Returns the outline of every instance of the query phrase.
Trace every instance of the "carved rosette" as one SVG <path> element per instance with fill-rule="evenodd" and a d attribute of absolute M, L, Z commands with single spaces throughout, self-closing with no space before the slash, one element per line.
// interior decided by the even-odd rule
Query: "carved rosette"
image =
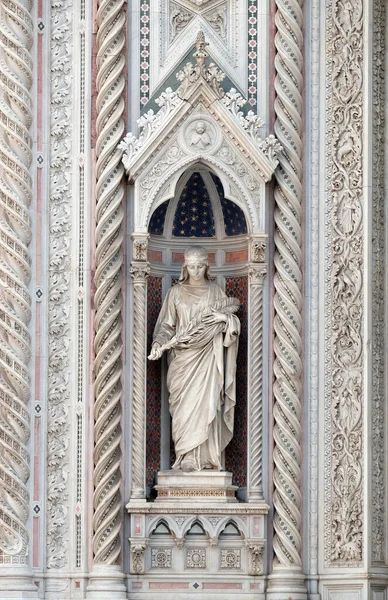
<path fill-rule="evenodd" d="M 262 353 L 263 331 L 262 319 L 263 315 L 263 283 L 266 272 L 265 264 L 251 263 L 248 271 L 250 287 L 250 362 L 250 423 L 249 446 L 249 478 L 248 501 L 263 500 L 262 475 L 262 374 L 263 357 Z"/>
<path fill-rule="evenodd" d="M 50 201 L 49 224 L 50 229 L 49 282 L 49 311 L 48 334 L 49 339 L 48 384 L 47 463 L 47 495 L 46 499 L 47 513 L 47 567 L 54 569 L 62 568 L 67 564 L 68 518 L 69 436 L 69 406 L 71 374 L 70 359 L 70 328 L 69 323 L 71 300 L 70 283 L 71 275 L 71 178 L 72 166 L 71 147 L 72 125 L 71 113 L 72 97 L 71 74 L 72 60 L 71 11 L 68 0 L 64 0 L 53 5 L 51 16 L 51 142 L 50 169 Z"/>
<path fill-rule="evenodd" d="M 134 333 L 133 342 L 133 382 L 132 405 L 132 480 L 131 499 L 144 499 L 146 494 L 145 485 L 145 418 L 146 400 L 145 396 L 146 366 L 145 360 L 146 354 L 146 320 L 147 298 L 147 287 L 146 282 L 150 269 L 147 261 L 132 261 L 130 273 L 133 281 L 134 315 L 133 329 Z M 134 257 L 138 247 L 139 241 L 137 238 L 134 242 Z"/>
<path fill-rule="evenodd" d="M 26 525 L 29 512 L 29 496 L 26 485 L 30 472 L 29 468 L 30 460 L 28 445 L 30 434 L 28 402 L 30 398 L 30 380 L 28 368 L 31 352 L 31 343 L 28 329 L 31 313 L 28 286 L 31 275 L 29 248 L 31 233 L 29 210 L 32 197 L 32 182 L 30 174 L 32 139 L 30 133 L 32 118 L 32 102 L 30 92 L 32 84 L 32 60 L 30 52 L 33 40 L 32 14 L 32 2 L 28 0 L 8 0 L 0 3 L 0 73 L 2 90 L 0 104 L 0 346 L 0 563 L 26 564 L 28 551 L 28 535 Z"/>
<path fill-rule="evenodd" d="M 327 107 L 326 122 L 332 124 L 327 133 L 327 182 L 328 198 L 326 203 L 325 308 L 325 371 L 326 375 L 325 398 L 326 423 L 325 443 L 325 564 L 362 564 L 363 528 L 362 487 L 364 356 L 363 348 L 364 256 L 364 226 L 363 175 L 362 171 L 364 100 L 363 86 L 364 54 L 364 1 L 358 0 L 349 3 L 331 0 L 326 7 L 327 21 Z"/>
<path fill-rule="evenodd" d="M 120 494 L 121 476 L 121 427 L 122 365 L 121 361 L 122 345 L 122 282 L 123 204 L 124 194 L 123 179 L 124 171 L 118 144 L 124 132 L 124 122 L 122 117 L 124 109 L 123 91 L 125 86 L 124 67 L 125 26 L 126 20 L 124 9 L 125 0 L 102 0 L 98 3 L 97 20 L 97 114 L 96 129 L 97 133 L 96 152 L 97 157 L 96 216 L 95 333 L 95 398 L 94 417 L 95 421 L 94 438 L 95 442 L 93 479 L 94 485 L 93 546 L 94 562 L 112 565 L 118 561 L 121 549 L 120 535 L 121 527 L 121 498 Z"/>
<path fill-rule="evenodd" d="M 279 166 L 276 172 L 275 199 L 275 274 L 274 279 L 275 291 L 274 304 L 275 310 L 274 325 L 275 333 L 274 350 L 275 354 L 274 369 L 274 479 L 274 534 L 275 567 L 283 567 L 297 571 L 301 570 L 301 469 L 302 365 L 301 359 L 302 347 L 301 329 L 302 293 L 302 276 L 301 272 L 302 254 L 301 246 L 302 192 L 302 95 L 303 84 L 302 71 L 303 60 L 302 53 L 303 42 L 302 29 L 303 21 L 302 0 L 277 0 L 275 20 L 277 31 L 275 39 L 276 50 L 275 65 L 276 71 L 275 132 L 284 151 L 279 156 Z"/>

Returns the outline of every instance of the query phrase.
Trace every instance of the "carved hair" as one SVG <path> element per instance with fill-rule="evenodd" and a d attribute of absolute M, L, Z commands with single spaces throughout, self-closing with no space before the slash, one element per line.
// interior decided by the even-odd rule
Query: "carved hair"
<path fill-rule="evenodd" d="M 187 263 L 199 262 L 207 266 L 204 276 L 206 280 L 210 280 L 210 269 L 209 265 L 208 252 L 204 247 L 200 246 L 191 246 L 184 252 L 184 262 L 182 266 L 181 273 L 179 279 L 179 283 L 182 284 L 189 280 L 189 276 L 187 268 Z"/>

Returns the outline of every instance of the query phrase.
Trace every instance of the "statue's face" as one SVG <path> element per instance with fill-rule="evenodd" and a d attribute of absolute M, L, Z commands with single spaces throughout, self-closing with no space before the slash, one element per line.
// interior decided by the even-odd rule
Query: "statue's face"
<path fill-rule="evenodd" d="M 198 122 L 196 126 L 196 129 L 197 133 L 201 135 L 205 132 L 206 126 L 204 122 Z"/>
<path fill-rule="evenodd" d="M 207 265 L 201 262 L 193 262 L 195 263 L 190 263 L 186 265 L 190 280 L 199 281 L 204 279 L 205 274 L 207 266 Z"/>

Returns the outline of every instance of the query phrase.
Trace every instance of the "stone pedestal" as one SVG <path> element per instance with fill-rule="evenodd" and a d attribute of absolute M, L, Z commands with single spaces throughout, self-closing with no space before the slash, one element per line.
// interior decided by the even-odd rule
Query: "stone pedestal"
<path fill-rule="evenodd" d="M 130 554 L 130 576 L 128 580 L 128 592 L 132 600 L 171 600 L 172 592 L 177 600 L 187 600 L 191 595 L 213 599 L 222 596 L 223 600 L 265 600 L 265 578 L 263 574 L 263 564 L 265 520 L 269 508 L 263 501 L 256 504 L 237 502 L 231 473 L 211 471 L 188 473 L 177 471 L 167 471 L 158 473 L 157 501 L 142 504 L 128 503 L 127 508 L 131 519 Z"/>
<path fill-rule="evenodd" d="M 173 502 L 174 505 L 196 502 L 210 504 L 215 504 L 234 503 L 238 502 L 235 495 L 238 488 L 232 485 L 232 473 L 228 472 L 207 470 L 187 473 L 180 470 L 170 470 L 158 472 L 156 489 L 158 494 L 155 502 Z"/>

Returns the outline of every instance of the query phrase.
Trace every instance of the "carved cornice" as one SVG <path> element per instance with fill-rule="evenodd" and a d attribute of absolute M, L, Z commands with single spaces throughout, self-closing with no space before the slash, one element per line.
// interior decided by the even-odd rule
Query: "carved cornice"
<path fill-rule="evenodd" d="M 31 354 L 31 343 L 28 327 L 31 316 L 29 286 L 31 275 L 29 248 L 31 237 L 31 225 L 29 213 L 33 186 L 30 174 L 32 138 L 30 132 L 32 120 L 32 101 L 30 92 L 33 74 L 30 50 L 33 42 L 32 1 L 7 0 L 0 3 L 0 73 L 2 88 L 0 103 L 0 317 L 0 516 L 0 563 L 27 564 L 28 536 L 26 525 L 29 513 L 29 495 L 27 487 L 30 471 L 30 458 L 28 444 L 30 433 L 30 420 L 29 411 L 30 389 L 29 362 Z"/>
<path fill-rule="evenodd" d="M 72 120 L 71 116 L 72 98 L 72 45 L 71 24 L 72 4 L 67 0 L 52 5 L 51 22 L 51 135 L 49 225 L 50 229 L 49 282 L 49 323 L 48 327 L 49 347 L 48 372 L 47 479 L 47 569 L 60 569 L 68 564 L 68 511 L 69 491 L 68 487 L 69 471 L 69 404 L 71 375 L 70 354 L 71 350 L 69 321 L 71 301 L 70 279 L 71 270 L 72 200 L 71 193 L 72 163 L 71 151 L 72 143 Z"/>

